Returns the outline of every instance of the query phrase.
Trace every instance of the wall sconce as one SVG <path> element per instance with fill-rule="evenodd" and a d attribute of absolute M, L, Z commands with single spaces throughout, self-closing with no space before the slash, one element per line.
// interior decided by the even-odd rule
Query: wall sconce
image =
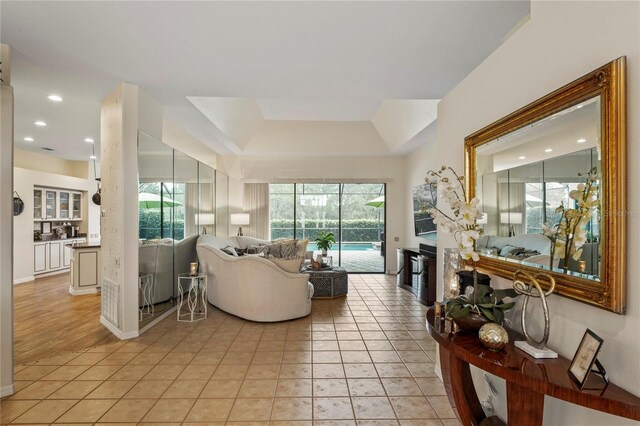
<path fill-rule="evenodd" d="M 231 225 L 235 225 L 239 226 L 238 232 L 237 236 L 243 236 L 242 227 L 240 226 L 248 226 L 250 223 L 250 217 L 249 213 L 235 213 L 230 215 L 230 219 Z"/>

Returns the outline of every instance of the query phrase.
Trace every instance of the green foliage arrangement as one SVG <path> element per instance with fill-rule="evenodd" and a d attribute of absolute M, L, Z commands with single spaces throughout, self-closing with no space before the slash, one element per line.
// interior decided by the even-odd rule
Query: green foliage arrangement
<path fill-rule="evenodd" d="M 327 232 L 319 232 L 315 240 L 317 246 L 321 250 L 330 250 L 332 244 L 336 242 L 334 234 L 330 232 L 326 233 Z"/>
<path fill-rule="evenodd" d="M 381 234 L 384 230 L 384 222 L 380 222 L 376 219 L 344 219 L 342 222 L 342 240 L 352 242 L 372 242 L 381 240 Z M 297 221 L 296 226 L 298 233 L 298 238 L 309 238 L 313 241 L 319 232 L 330 232 L 337 236 L 339 232 L 339 221 L 336 219 L 326 219 L 322 220 L 308 219 L 303 222 L 300 220 Z M 283 238 L 289 238 L 293 237 L 294 221 L 291 219 L 272 219 L 270 225 L 272 239 Z"/>
<path fill-rule="evenodd" d="M 507 297 L 516 298 L 519 294 L 513 289 L 504 289 L 496 290 L 489 286 L 485 285 L 477 285 L 473 293 L 469 295 L 461 295 L 447 301 L 445 310 L 450 317 L 454 319 L 461 319 L 467 317 L 473 313 L 476 313 L 484 316 L 493 322 L 503 325 L 504 320 L 504 312 L 514 307 L 516 302 L 505 303 L 503 299 Z"/>

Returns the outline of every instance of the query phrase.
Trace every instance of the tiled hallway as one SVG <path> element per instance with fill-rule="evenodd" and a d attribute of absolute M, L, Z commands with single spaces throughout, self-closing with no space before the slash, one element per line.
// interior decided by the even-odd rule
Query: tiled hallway
<path fill-rule="evenodd" d="M 314 300 L 312 316 L 284 323 L 266 324 L 247 322 L 214 309 L 208 319 L 194 324 L 177 323 L 173 315 L 139 338 L 125 342 L 117 342 L 16 367 L 19 392 L 2 402 L 2 424 L 165 423 L 304 425 L 458 425 L 441 383 L 434 373 L 435 344 L 424 327 L 425 308 L 409 293 L 396 287 L 393 276 L 375 275 L 351 275 L 349 297 L 331 301 Z"/>

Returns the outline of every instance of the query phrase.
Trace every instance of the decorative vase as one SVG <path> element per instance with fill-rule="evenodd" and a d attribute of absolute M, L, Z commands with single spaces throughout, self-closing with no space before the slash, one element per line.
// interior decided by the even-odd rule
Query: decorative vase
<path fill-rule="evenodd" d="M 473 312 L 466 317 L 462 318 L 453 319 L 454 323 L 458 325 L 462 331 L 468 333 L 475 334 L 479 331 L 482 326 L 491 322 L 489 319 L 482 315 Z"/>
<path fill-rule="evenodd" d="M 478 336 L 483 346 L 492 351 L 499 351 L 505 347 L 509 340 L 506 330 L 500 325 L 496 323 L 488 323 L 481 326 Z"/>
<path fill-rule="evenodd" d="M 460 290 L 458 278 L 456 274 L 459 270 L 462 264 L 458 248 L 444 248 L 444 269 L 443 278 L 444 288 L 443 295 L 445 299 L 450 299 L 460 295 Z"/>
<path fill-rule="evenodd" d="M 321 252 L 323 257 L 326 257 L 328 254 L 328 250 L 324 249 L 323 248 Z"/>

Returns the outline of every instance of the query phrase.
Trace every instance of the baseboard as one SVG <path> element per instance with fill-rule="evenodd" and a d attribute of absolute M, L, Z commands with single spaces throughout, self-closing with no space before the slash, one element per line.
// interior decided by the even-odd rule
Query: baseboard
<path fill-rule="evenodd" d="M 177 306 L 174 306 L 141 329 L 139 331 L 139 335 L 143 335 L 142 334 L 150 329 L 158 323 L 170 315 L 175 313 Z"/>
<path fill-rule="evenodd" d="M 46 273 L 45 273 L 34 275 L 34 279 L 36 278 L 40 278 L 52 276 L 70 272 L 70 267 L 66 267 L 64 268 L 63 268 Z"/>
<path fill-rule="evenodd" d="M 11 395 L 15 392 L 14 384 L 12 384 L 4 387 L 0 387 L 0 397 L 5 397 Z"/>
<path fill-rule="evenodd" d="M 91 287 L 91 288 L 76 290 L 73 286 L 69 286 L 69 290 L 68 290 L 70 294 L 75 296 L 78 295 L 83 295 L 96 294 L 100 292 L 98 287 Z"/>
<path fill-rule="evenodd" d="M 13 283 L 15 285 L 24 283 L 34 281 L 34 276 L 31 276 L 27 277 L 14 280 Z"/>
<path fill-rule="evenodd" d="M 117 337 L 121 340 L 126 340 L 134 338 L 139 336 L 139 332 L 138 330 L 125 333 L 117 328 L 109 321 L 101 315 L 100 318 L 100 323 L 104 326 Z"/>

